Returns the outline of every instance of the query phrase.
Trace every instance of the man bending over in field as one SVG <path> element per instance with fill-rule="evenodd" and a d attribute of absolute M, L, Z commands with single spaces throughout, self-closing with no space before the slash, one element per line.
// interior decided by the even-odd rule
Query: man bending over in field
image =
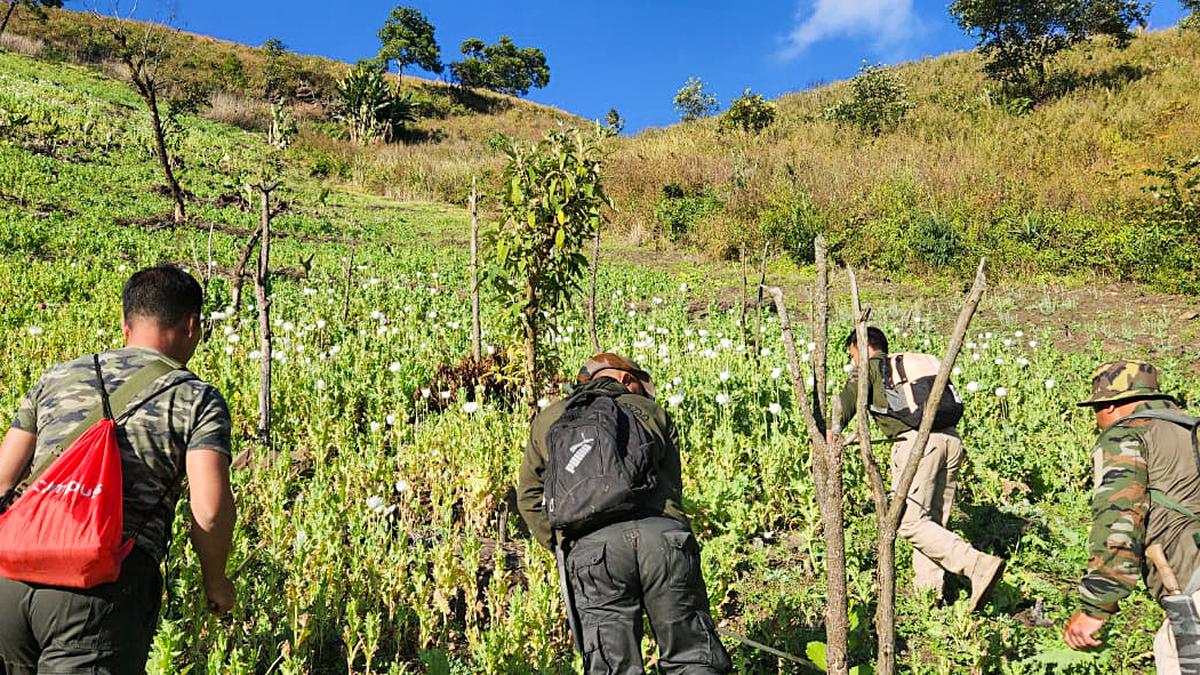
<path fill-rule="evenodd" d="M 1002 575 L 1006 561 L 976 549 L 958 535 L 946 529 L 956 490 L 958 471 L 965 454 L 964 446 L 956 428 L 962 409 L 957 393 L 948 387 L 937 412 L 932 433 L 909 492 L 898 534 L 913 545 L 914 586 L 918 589 L 931 589 L 939 599 L 944 591 L 944 572 L 967 576 L 971 582 L 970 611 L 977 609 Z M 891 475 L 894 482 L 904 469 L 916 439 L 923 409 L 940 362 L 934 357 L 921 354 L 888 355 L 888 340 L 880 329 L 871 326 L 868 330 L 868 409 L 878 428 L 892 442 Z M 843 429 L 856 413 L 858 386 L 856 367 L 840 395 Z M 851 331 L 844 342 L 853 362 L 857 367 L 859 356 L 856 333 Z"/>
<path fill-rule="evenodd" d="M 191 538 L 200 561 L 209 609 L 220 614 L 232 609 L 236 591 L 225 573 L 236 516 L 229 478 L 231 421 L 226 404 L 218 390 L 184 369 L 201 340 L 202 289 L 193 277 L 175 267 L 165 265 L 139 271 L 127 281 L 122 294 L 125 347 L 50 367 L 24 399 L 0 447 L 0 494 L 11 492 L 32 467 L 41 467 L 102 406 L 97 369 L 119 425 L 117 430 L 124 481 L 124 538 L 135 537 L 134 549 L 122 563 L 117 581 L 82 590 L 42 586 L 0 577 L 0 658 L 8 675 L 43 673 L 93 673 L 125 675 L 144 672 L 160 609 L 163 583 L 159 568 L 168 548 L 180 480 L 187 474 L 192 518 Z"/>
<path fill-rule="evenodd" d="M 676 430 L 670 415 L 653 400 L 654 388 L 649 374 L 621 356 L 605 353 L 592 357 L 579 372 L 579 384 L 569 398 L 549 406 L 533 420 L 528 445 L 520 471 L 518 497 L 520 513 L 539 542 L 556 553 L 563 594 L 576 646 L 582 651 L 585 673 L 644 674 L 641 649 L 644 610 L 659 647 L 661 670 L 669 675 L 714 675 L 730 672 L 731 662 L 715 631 L 700 565 L 699 547 L 683 510 L 681 464 Z"/>

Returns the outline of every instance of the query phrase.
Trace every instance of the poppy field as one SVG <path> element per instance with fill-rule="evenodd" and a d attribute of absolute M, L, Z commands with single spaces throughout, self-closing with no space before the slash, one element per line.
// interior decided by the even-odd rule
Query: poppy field
<path fill-rule="evenodd" d="M 170 200 L 158 192 L 141 118 L 124 86 L 75 68 L 0 56 L 0 261 L 0 412 L 9 416 L 46 366 L 120 344 L 120 289 L 132 270 L 167 260 L 182 265 L 207 283 L 209 336 L 188 367 L 223 391 L 233 414 L 235 450 L 246 462 L 233 473 L 239 519 L 231 565 L 239 603 L 228 618 L 212 619 L 205 609 L 197 562 L 185 540 L 186 498 L 178 506 L 164 609 L 150 660 L 153 673 L 565 673 L 578 671 L 563 617 L 552 556 L 532 542 L 515 510 L 513 490 L 527 435 L 527 415 L 513 395 L 520 345 L 496 300 L 483 292 L 483 340 L 496 374 L 488 387 L 473 388 L 447 376 L 471 353 L 465 211 L 455 206 L 405 203 L 344 191 L 310 177 L 300 156 L 287 166 L 273 246 L 273 444 L 265 449 L 255 439 L 260 352 L 252 296 L 230 312 L 230 275 L 257 215 L 241 202 L 239 176 L 263 148 L 257 135 L 187 117 L 177 140 L 188 162 L 181 180 L 194 192 L 193 225 L 161 227 Z M 967 410 L 960 428 L 968 454 L 952 525 L 980 548 L 1011 559 L 1005 581 L 982 613 L 967 614 L 964 589 L 946 602 L 911 593 L 908 545 L 899 545 L 900 668 L 911 673 L 1136 673 L 1152 671 L 1151 640 L 1163 613 L 1144 593 L 1133 596 L 1104 632 L 1104 650 L 1070 653 L 1058 630 L 1075 607 L 1074 588 L 1086 565 L 1094 423 L 1073 404 L 1087 395 L 1090 371 L 1103 359 L 1129 356 L 1088 335 L 1064 342 L 1057 308 L 1048 300 L 1040 321 L 1017 320 L 1003 289 L 990 293 L 953 375 Z M 767 305 L 743 312 L 716 274 L 698 267 L 655 268 L 614 254 L 601 265 L 598 289 L 599 341 L 649 370 L 680 431 L 685 501 L 702 553 L 714 617 L 722 627 L 787 652 L 816 659 L 822 651 L 823 548 L 805 430 L 791 392 L 777 321 Z M 847 549 L 852 621 L 851 663 L 870 667 L 873 645 L 874 523 L 861 464 L 847 458 Z M 949 334 L 956 292 L 944 303 L 879 293 L 867 298 L 894 351 L 942 352 Z M 1145 325 L 1168 390 L 1200 399 L 1195 350 L 1175 349 L 1172 324 Z M 547 329 L 564 382 L 591 353 L 583 295 Z M 849 329 L 849 297 L 835 288 L 831 378 L 839 387 L 848 374 L 840 341 Z M 804 672 L 770 655 L 727 640 L 737 672 Z M 807 295 L 787 291 L 806 353 Z M 811 279 L 811 270 L 772 267 L 772 275 Z"/>

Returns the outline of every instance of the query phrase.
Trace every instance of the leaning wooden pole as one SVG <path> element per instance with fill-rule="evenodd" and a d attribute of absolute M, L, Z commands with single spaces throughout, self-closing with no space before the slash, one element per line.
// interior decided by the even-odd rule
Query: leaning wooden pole
<path fill-rule="evenodd" d="M 478 196 L 476 179 L 472 177 L 472 185 L 469 200 L 471 222 L 470 227 L 470 293 L 472 326 L 471 327 L 471 352 L 473 361 L 478 364 L 482 361 L 482 347 L 480 307 L 479 269 L 478 252 L 479 223 L 478 214 Z"/>

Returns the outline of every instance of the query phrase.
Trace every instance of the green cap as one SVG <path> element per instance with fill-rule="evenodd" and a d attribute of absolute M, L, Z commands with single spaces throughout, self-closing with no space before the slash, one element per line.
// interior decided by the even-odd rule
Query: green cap
<path fill-rule="evenodd" d="M 1158 370 L 1151 364 L 1139 361 L 1123 360 L 1106 363 L 1095 370 L 1092 375 L 1092 396 L 1086 400 L 1077 404 L 1081 406 L 1095 406 L 1112 404 L 1137 399 L 1165 399 L 1174 400 L 1173 396 L 1163 393 L 1159 388 Z"/>

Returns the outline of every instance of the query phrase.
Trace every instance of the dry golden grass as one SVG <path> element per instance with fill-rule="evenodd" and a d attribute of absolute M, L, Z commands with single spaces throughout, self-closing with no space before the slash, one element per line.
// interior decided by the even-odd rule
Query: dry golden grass
<path fill-rule="evenodd" d="M 748 190 L 731 191 L 728 180 L 735 167 L 733 141 L 719 134 L 714 119 L 647 132 L 620 141 L 612 163 L 611 190 L 622 210 L 617 219 L 623 227 L 645 227 L 666 183 L 674 183 L 749 198 L 752 205 L 765 206 L 774 196 L 799 191 L 846 222 L 874 218 L 891 205 L 879 202 L 903 198 L 906 208 L 948 213 L 965 213 L 988 222 L 1008 212 L 1070 211 L 1105 216 L 1126 202 L 1141 198 L 1141 172 L 1171 156 L 1189 156 L 1200 144 L 1200 31 L 1168 31 L 1142 34 L 1127 51 L 1118 51 L 1101 42 L 1084 46 L 1056 63 L 1056 74 L 1076 73 L 1077 85 L 1025 115 L 1008 113 L 996 89 L 981 73 L 979 56 L 965 52 L 903 65 L 897 69 L 917 106 L 898 132 L 875 138 L 821 120 L 822 110 L 848 95 L 845 82 L 780 98 L 778 123 L 747 147 L 753 176 Z"/>

